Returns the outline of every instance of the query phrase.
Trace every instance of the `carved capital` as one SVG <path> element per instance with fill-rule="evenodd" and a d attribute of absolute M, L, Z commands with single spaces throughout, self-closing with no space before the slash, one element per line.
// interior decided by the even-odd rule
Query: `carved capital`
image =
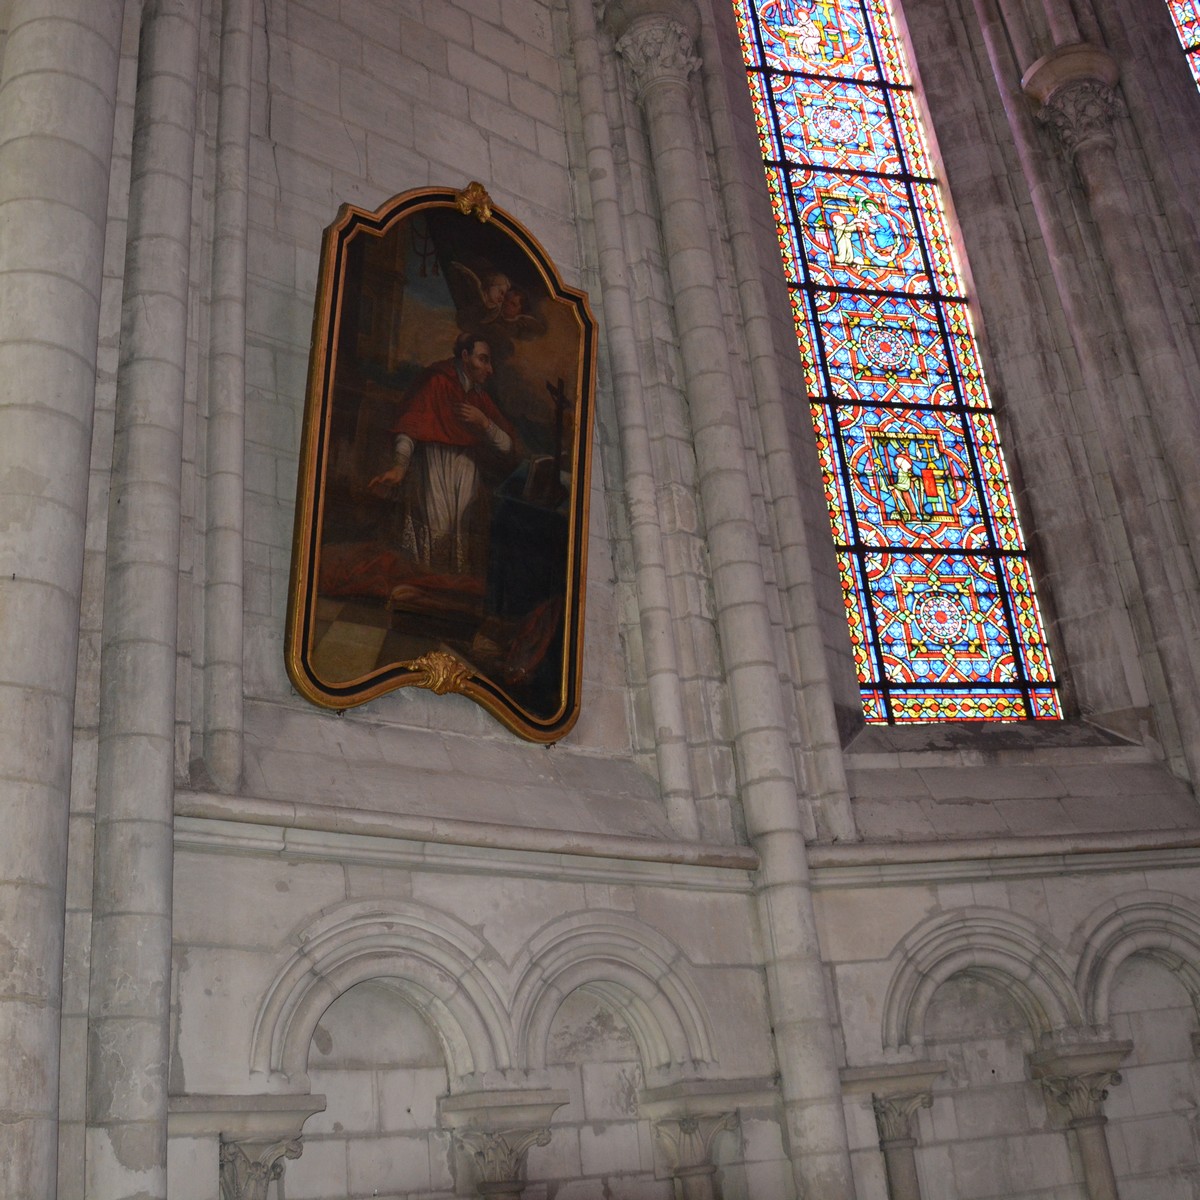
<path fill-rule="evenodd" d="M 651 88 L 667 83 L 685 84 L 691 73 L 699 68 L 700 60 L 695 56 L 692 36 L 682 24 L 666 15 L 652 15 L 636 20 L 617 42 L 616 47 L 631 69 L 640 101 Z"/>
<path fill-rule="evenodd" d="M 1081 79 L 1068 82 L 1054 91 L 1045 101 L 1038 113 L 1038 119 L 1053 130 L 1072 159 L 1085 149 L 1099 146 L 1112 146 L 1115 142 L 1112 124 L 1123 108 L 1115 90 L 1105 82 L 1095 79 Z"/>
<path fill-rule="evenodd" d="M 552 1137 L 549 1127 L 490 1130 L 467 1128 L 455 1130 L 455 1135 L 475 1163 L 482 1184 L 517 1184 L 523 1179 L 526 1155 L 531 1146 L 546 1146 Z"/>
<path fill-rule="evenodd" d="M 220 1147 L 220 1180 L 221 1200 L 266 1200 L 269 1186 L 283 1175 L 287 1159 L 296 1159 L 302 1154 L 302 1140 L 297 1138 L 265 1144 L 250 1142 L 222 1141 Z"/>
<path fill-rule="evenodd" d="M 922 1108 L 931 1108 L 933 1100 L 930 1091 L 916 1092 L 881 1096 L 873 1094 L 872 1102 L 880 1137 L 881 1147 L 887 1143 L 900 1140 L 913 1140 L 912 1117 Z"/>
<path fill-rule="evenodd" d="M 1132 1041 L 1115 1042 L 1086 1042 L 1049 1048 L 1030 1057 L 1033 1076 L 1042 1083 L 1047 1095 L 1069 1112 L 1072 1124 L 1100 1122 L 1104 1120 L 1103 1105 L 1110 1089 L 1120 1083 L 1122 1078 L 1117 1068 L 1132 1050 Z"/>
<path fill-rule="evenodd" d="M 673 1174 L 678 1175 L 701 1173 L 716 1170 L 712 1160 L 712 1147 L 720 1132 L 736 1128 L 739 1119 L 736 1112 L 728 1111 L 719 1113 L 660 1118 L 655 1124 L 655 1132 L 667 1156 Z"/>
<path fill-rule="evenodd" d="M 1059 1104 L 1068 1110 L 1073 1123 L 1104 1119 L 1103 1106 L 1110 1088 L 1122 1082 L 1121 1074 L 1113 1069 L 1076 1075 L 1043 1076 L 1040 1081 L 1047 1093 Z"/>

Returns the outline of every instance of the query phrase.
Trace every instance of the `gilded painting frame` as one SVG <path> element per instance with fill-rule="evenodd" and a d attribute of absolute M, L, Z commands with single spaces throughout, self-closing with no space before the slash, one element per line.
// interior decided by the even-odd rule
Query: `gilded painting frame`
<path fill-rule="evenodd" d="M 316 298 L 298 481 L 285 653 L 289 677 L 299 694 L 319 706 L 342 711 L 409 685 L 464 695 L 477 702 L 515 733 L 535 742 L 553 742 L 569 732 L 579 714 L 596 339 L 595 323 L 585 293 L 567 285 L 536 238 L 474 182 L 464 189 L 425 188 L 402 193 L 372 211 L 346 204 L 324 234 Z"/>

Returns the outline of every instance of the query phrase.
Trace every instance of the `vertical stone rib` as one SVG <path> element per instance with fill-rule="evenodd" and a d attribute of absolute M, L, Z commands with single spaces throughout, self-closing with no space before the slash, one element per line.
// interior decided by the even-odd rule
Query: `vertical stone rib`
<path fill-rule="evenodd" d="M 636 78 L 651 148 L 687 398 L 690 407 L 714 589 L 747 828 L 762 862 L 757 889 L 772 1019 L 781 1078 L 789 1155 L 800 1194 L 831 1200 L 850 1200 L 854 1195 L 838 1075 L 811 894 L 802 819 L 770 618 L 739 414 L 703 192 L 706 185 L 697 162 L 698 138 L 688 77 L 699 64 L 693 56 L 691 38 L 668 4 L 645 4 L 616 43 Z"/>
<path fill-rule="evenodd" d="M 993 0 L 974 0 L 975 10 L 1013 138 L 1013 147 L 1030 192 L 1034 212 L 1044 239 L 1057 294 L 1062 305 L 1120 509 L 1121 524 L 1130 546 L 1133 580 L 1126 579 L 1126 589 L 1135 588 L 1144 604 L 1166 685 L 1170 706 L 1178 728 L 1181 751 L 1193 780 L 1200 769 L 1200 708 L 1197 703 L 1197 651 L 1186 600 L 1173 586 L 1164 546 L 1178 546 L 1178 539 L 1156 498 L 1173 494 L 1162 461 L 1138 446 L 1139 437 L 1101 363 L 1090 301 L 1073 266 L 1073 257 L 1053 207 L 1049 185 L 1026 100 L 1013 87 L 1002 22 Z"/>
<path fill-rule="evenodd" d="M 121 354 L 119 359 L 102 652 L 88 1054 L 87 1192 L 90 1196 L 165 1196 L 166 1095 L 169 1024 L 176 635 L 179 567 L 181 461 L 199 21 L 194 0 L 149 0 L 144 11 L 135 118 Z"/>
<path fill-rule="evenodd" d="M 692 839 L 700 836 L 688 751 L 682 695 L 647 416 L 638 363 L 636 331 L 616 183 L 617 174 L 605 112 L 603 79 L 592 0 L 570 0 L 569 9 L 592 206 L 598 247 L 603 306 L 616 402 L 636 580 L 639 618 L 647 676 L 658 775 L 668 818 L 678 835 Z"/>
<path fill-rule="evenodd" d="M 236 791 L 242 775 L 243 700 L 243 571 L 246 259 L 248 219 L 252 29 L 252 0 L 223 0 L 212 280 L 206 479 L 207 513 L 205 527 L 204 759 L 211 778 L 220 791 Z"/>
<path fill-rule="evenodd" d="M 5 516 L 0 535 L 0 870 L 0 1195 L 49 1197 L 56 1189 L 58 1083 L 66 850 L 82 567 L 104 241 L 123 0 L 12 0 L 0 84 L 0 503 Z"/>
<path fill-rule="evenodd" d="M 770 495 L 767 500 L 774 511 L 785 596 L 804 676 L 798 681 L 805 756 L 813 769 L 811 802 L 818 811 L 818 831 L 837 840 L 853 840 L 856 834 L 827 666 L 826 652 L 812 580 L 814 573 L 796 475 L 796 463 L 788 448 L 791 442 L 769 306 L 760 275 L 759 246 L 745 191 L 747 180 L 739 173 L 735 133 L 715 72 L 706 76 L 706 94 L 717 158 L 723 206 L 730 229 L 733 258 L 758 417 L 767 454 L 765 463 Z M 705 58 L 715 62 L 718 51 L 712 25 L 706 22 L 703 31 Z"/>

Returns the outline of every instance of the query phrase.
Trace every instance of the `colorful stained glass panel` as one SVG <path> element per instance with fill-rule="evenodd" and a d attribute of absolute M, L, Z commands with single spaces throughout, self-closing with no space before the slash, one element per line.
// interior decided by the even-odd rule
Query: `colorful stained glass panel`
<path fill-rule="evenodd" d="M 758 61 L 769 69 L 862 79 L 878 78 L 878 72 L 866 23 L 860 5 L 839 3 L 834 0 L 818 0 L 814 3 L 798 0 L 740 0 L 739 7 L 753 12 L 752 22 L 757 35 Z"/>
<path fill-rule="evenodd" d="M 813 291 L 812 306 L 823 337 L 832 396 L 851 401 L 949 405 L 958 402 L 935 306 L 929 302 L 891 295 Z"/>
<path fill-rule="evenodd" d="M 958 414 L 946 411 L 855 407 L 838 410 L 839 430 L 851 484 L 859 541 L 864 546 L 923 549 L 944 548 L 976 550 L 988 548 L 988 531 L 974 483 L 969 445 Z"/>
<path fill-rule="evenodd" d="M 1200 85 L 1200 0 L 1168 0 L 1169 7 L 1194 78 Z"/>
<path fill-rule="evenodd" d="M 901 168 L 891 127 L 889 110 L 878 88 L 855 82 L 813 79 L 806 77 L 771 76 L 771 89 L 785 156 L 790 161 L 837 169 L 897 174 Z"/>
<path fill-rule="evenodd" d="M 795 318 L 865 716 L 872 721 L 1058 719 L 1061 710 L 1031 573 L 972 328 L 955 247 L 889 0 L 733 0 Z M 1176 7 L 1195 15 L 1200 0 L 1180 0 Z"/>
<path fill-rule="evenodd" d="M 809 265 L 811 282 L 817 286 L 927 293 L 931 288 L 925 271 L 915 219 L 904 183 L 870 175 L 853 177 L 794 168 L 791 172 L 791 184 L 804 253 Z"/>

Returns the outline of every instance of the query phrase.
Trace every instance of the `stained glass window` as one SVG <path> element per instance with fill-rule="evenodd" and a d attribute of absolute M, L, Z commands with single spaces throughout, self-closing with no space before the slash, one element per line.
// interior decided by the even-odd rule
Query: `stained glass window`
<path fill-rule="evenodd" d="M 1058 719 L 1061 707 L 1024 542 L 972 329 L 972 322 L 904 51 L 887 0 L 734 0 L 810 399 L 865 715 L 874 722 Z"/>
<path fill-rule="evenodd" d="M 1169 7 L 1194 78 L 1200 86 L 1200 0 L 1168 0 Z"/>

